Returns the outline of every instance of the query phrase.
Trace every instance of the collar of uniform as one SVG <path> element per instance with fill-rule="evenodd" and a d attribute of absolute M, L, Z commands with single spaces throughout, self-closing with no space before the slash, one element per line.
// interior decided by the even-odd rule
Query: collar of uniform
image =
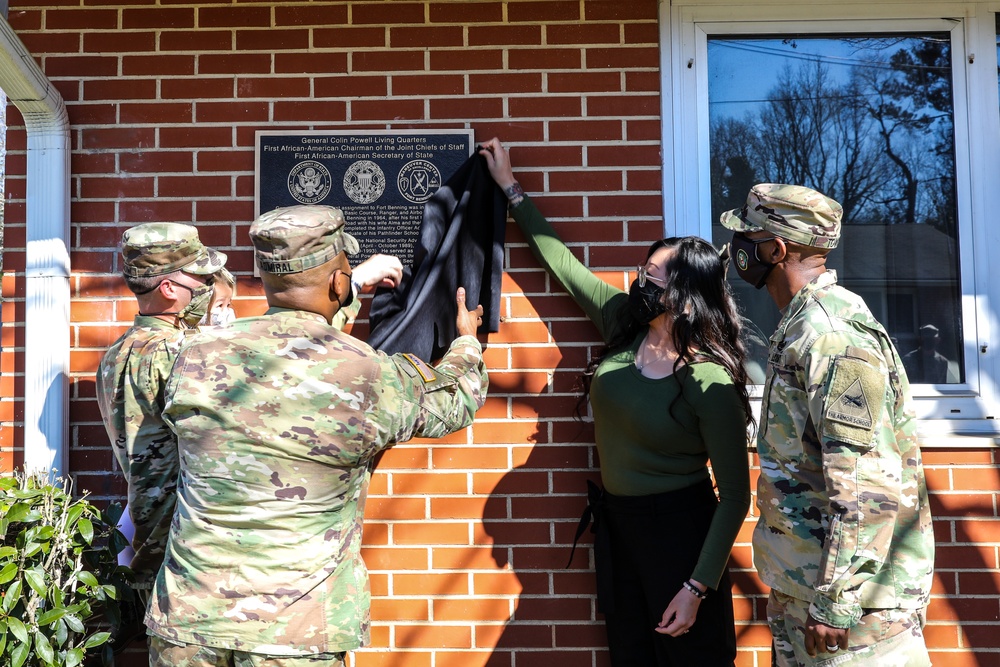
<path fill-rule="evenodd" d="M 818 290 L 837 283 L 837 275 L 835 270 L 829 269 L 808 283 L 797 292 L 787 306 L 782 312 L 782 319 L 777 328 L 776 332 L 783 332 L 786 325 L 795 317 Z"/>
<path fill-rule="evenodd" d="M 283 315 L 295 317 L 299 317 L 305 319 L 310 319 L 329 324 L 325 317 L 317 313 L 296 309 L 291 309 L 272 306 L 268 308 L 264 315 Z"/>
<path fill-rule="evenodd" d="M 134 319 L 133 327 L 156 328 L 174 330 L 180 331 L 182 329 L 172 323 L 155 316 L 137 314 Z"/>

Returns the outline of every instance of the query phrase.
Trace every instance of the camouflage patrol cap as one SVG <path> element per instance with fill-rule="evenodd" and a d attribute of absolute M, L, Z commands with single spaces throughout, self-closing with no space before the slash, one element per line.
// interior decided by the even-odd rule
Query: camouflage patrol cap
<path fill-rule="evenodd" d="M 283 274 L 296 273 L 325 264 L 343 251 L 352 256 L 360 250 L 356 239 L 345 231 L 345 220 L 341 209 L 319 205 L 298 205 L 265 212 L 254 221 L 249 230 L 250 237 L 255 249 L 255 255 L 260 271 L 272 274 Z"/>
<path fill-rule="evenodd" d="M 765 230 L 785 239 L 813 247 L 833 249 L 838 245 L 841 229 L 841 219 L 843 210 L 840 204 L 815 190 L 802 186 L 778 184 L 758 184 L 752 187 L 743 207 L 721 214 L 720 221 L 724 227 L 737 232 L 749 232 Z"/>
<path fill-rule="evenodd" d="M 142 224 L 128 229 L 123 233 L 121 247 L 124 275 L 131 277 L 148 277 L 168 274 L 179 270 L 196 275 L 210 275 L 223 268 L 227 258 L 225 254 L 203 245 L 199 238 L 196 228 L 188 224 L 159 222 Z"/>

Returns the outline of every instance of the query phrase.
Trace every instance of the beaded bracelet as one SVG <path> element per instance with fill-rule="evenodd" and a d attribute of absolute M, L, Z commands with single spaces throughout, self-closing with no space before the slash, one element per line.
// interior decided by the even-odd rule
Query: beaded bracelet
<path fill-rule="evenodd" d="M 707 592 L 702 591 L 688 581 L 684 581 L 683 586 L 696 597 L 701 600 L 704 600 L 707 596 Z"/>

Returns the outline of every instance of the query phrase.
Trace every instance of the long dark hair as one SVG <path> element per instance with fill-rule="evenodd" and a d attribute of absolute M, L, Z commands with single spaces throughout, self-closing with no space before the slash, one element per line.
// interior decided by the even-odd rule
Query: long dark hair
<path fill-rule="evenodd" d="M 679 373 L 686 364 L 702 361 L 712 361 L 722 366 L 731 377 L 741 399 L 747 425 L 754 424 L 748 389 L 749 380 L 745 366 L 747 355 L 741 318 L 726 277 L 726 261 L 710 243 L 696 236 L 664 238 L 652 244 L 647 252 L 646 261 L 660 248 L 674 249 L 665 266 L 666 281 L 664 299 L 667 314 L 673 317 L 672 342 L 679 356 L 674 365 L 674 372 Z M 589 364 L 582 378 L 584 390 L 582 401 L 589 399 L 590 384 L 597 367 L 607 357 L 632 344 L 639 332 L 647 326 L 638 322 L 632 315 L 626 302 L 622 308 L 617 329 L 607 344 Z M 673 402 L 669 408 L 672 414 Z"/>

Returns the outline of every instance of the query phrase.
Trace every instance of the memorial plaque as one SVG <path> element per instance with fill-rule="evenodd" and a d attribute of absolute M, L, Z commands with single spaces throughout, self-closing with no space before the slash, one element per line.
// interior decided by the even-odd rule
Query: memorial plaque
<path fill-rule="evenodd" d="M 258 131 L 256 135 L 255 201 L 257 214 L 280 207 L 302 204 L 317 204 L 335 206 L 343 210 L 349 231 L 359 242 L 360 252 L 351 262 L 357 263 L 376 253 L 397 255 L 405 266 L 412 263 L 414 246 L 419 236 L 424 204 L 472 154 L 474 147 L 473 130 L 408 130 L 403 131 Z"/>

